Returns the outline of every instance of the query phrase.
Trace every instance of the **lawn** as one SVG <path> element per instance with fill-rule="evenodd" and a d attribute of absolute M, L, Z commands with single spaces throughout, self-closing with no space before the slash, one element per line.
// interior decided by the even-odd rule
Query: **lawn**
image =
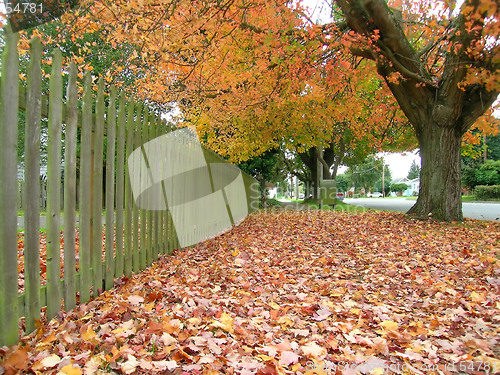
<path fill-rule="evenodd" d="M 273 209 L 252 214 L 242 224 L 223 235 L 165 257 L 143 272 L 117 282 L 117 288 L 106 292 L 94 300 L 41 325 L 35 334 L 22 338 L 20 345 L 0 349 L 5 375 L 17 372 L 50 374 L 258 374 L 380 374 L 387 373 L 423 374 L 492 373 L 489 369 L 500 371 L 500 266 L 500 223 L 467 220 L 463 223 L 442 224 L 431 221 L 416 221 L 398 213 L 371 211 L 356 215 L 332 211 L 294 211 Z"/>

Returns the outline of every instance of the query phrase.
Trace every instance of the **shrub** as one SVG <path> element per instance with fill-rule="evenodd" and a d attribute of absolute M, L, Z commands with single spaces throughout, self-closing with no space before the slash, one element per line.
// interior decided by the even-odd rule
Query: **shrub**
<path fill-rule="evenodd" d="M 493 185 L 489 186 L 476 186 L 475 190 L 476 198 L 480 200 L 496 199 L 500 199 L 500 185 Z"/>
<path fill-rule="evenodd" d="M 463 182 L 464 186 L 468 187 L 473 188 L 478 185 L 500 185 L 500 160 L 495 161 L 491 160 L 487 160 L 486 162 L 478 167 L 474 168 L 468 168 L 464 170 L 463 177 Z"/>
<path fill-rule="evenodd" d="M 394 183 L 396 184 L 391 184 L 391 189 L 392 191 L 401 193 L 407 189 L 408 189 L 408 185 L 404 183 Z"/>

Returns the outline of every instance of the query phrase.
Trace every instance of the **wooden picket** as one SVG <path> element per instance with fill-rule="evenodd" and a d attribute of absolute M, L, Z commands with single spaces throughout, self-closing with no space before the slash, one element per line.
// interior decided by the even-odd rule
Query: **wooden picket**
<path fill-rule="evenodd" d="M 81 146 L 80 147 L 81 151 L 80 162 L 80 190 L 79 223 L 80 227 L 79 236 L 79 259 L 80 281 L 80 301 L 88 301 L 90 297 L 91 273 L 91 201 L 91 189 L 88 187 L 92 186 L 92 168 L 91 164 L 92 146 L 92 114 L 91 77 L 90 72 L 86 73 L 84 84 L 82 115 Z"/>
<path fill-rule="evenodd" d="M 61 154 L 60 149 L 62 129 L 62 77 L 60 73 L 62 64 L 62 55 L 59 49 L 54 51 L 52 63 L 52 71 L 50 83 L 49 112 L 49 117 L 47 163 L 47 237 L 46 249 L 47 255 L 46 264 L 47 286 L 46 292 L 50 297 L 47 301 L 47 315 L 48 319 L 54 317 L 61 308 L 61 302 L 62 294 L 60 281 L 60 213 L 61 209 L 59 188 L 60 189 L 61 172 L 60 168 L 61 162 Z"/>
<path fill-rule="evenodd" d="M 69 73 L 67 89 L 67 103 L 65 137 L 65 147 L 64 198 L 64 306 L 66 310 L 72 309 L 76 304 L 76 285 L 75 281 L 76 269 L 76 236 L 75 232 L 76 226 L 76 167 L 77 145 L 78 102 L 76 80 L 77 82 L 77 70 L 76 65 L 72 63 L 69 69 Z"/>
<path fill-rule="evenodd" d="M 121 277 L 124 273 L 124 180 L 125 172 L 124 168 L 125 146 L 125 117 L 127 109 L 124 95 L 120 93 L 119 100 L 119 106 L 117 122 L 116 163 L 116 227 L 115 262 L 114 277 Z"/>
<path fill-rule="evenodd" d="M 105 282 L 105 289 L 109 289 L 113 286 L 114 274 L 114 261 L 113 263 L 115 235 L 114 231 L 115 225 L 114 219 L 115 205 L 114 177 L 115 169 L 115 143 L 116 121 L 116 89 L 113 87 L 110 91 L 109 105 L 107 118 L 108 120 L 106 129 L 107 131 L 106 138 L 107 142 L 106 159 L 106 201 L 105 205 L 106 209 L 105 236 L 105 270 L 104 274 Z"/>
<path fill-rule="evenodd" d="M 94 297 L 98 295 L 100 289 L 102 289 L 102 222 L 102 186 L 103 174 L 102 170 L 103 160 L 103 143 L 105 112 L 103 80 L 101 77 L 98 83 L 97 99 L 96 106 L 96 120 L 94 124 L 93 141 L 93 152 L 92 156 L 93 160 L 92 181 L 92 239 L 91 253 L 92 275 L 92 291 Z"/>
<path fill-rule="evenodd" d="M 36 37 L 30 42 L 30 58 L 27 73 L 27 87 L 19 86 L 19 58 L 16 48 L 18 35 L 7 31 L 1 64 L 0 101 L 0 214 L 0 346 L 15 344 L 18 340 L 19 319 L 23 317 L 27 332 L 35 330 L 35 321 L 41 317 L 42 308 L 46 305 L 46 318 L 53 318 L 62 308 L 69 310 L 112 287 L 116 277 L 129 276 L 151 265 L 160 255 L 172 253 L 179 245 L 170 210 L 158 211 L 139 209 L 133 198 L 130 176 L 139 171 L 129 170 L 127 161 L 132 152 L 155 138 L 174 130 L 144 105 L 127 99 L 112 86 L 107 94 L 101 77 L 95 89 L 91 72 L 85 73 L 82 98 L 78 99 L 77 68 L 74 63 L 63 70 L 61 51 L 55 50 L 51 57 L 52 68 L 49 84 L 50 95 L 42 95 L 42 45 Z M 26 112 L 25 121 L 24 185 L 22 198 L 24 213 L 24 292 L 18 293 L 17 207 L 20 200 L 17 177 L 18 112 L 13 107 Z M 40 186 L 41 123 L 43 118 L 48 118 L 47 163 L 47 211 L 46 280 L 41 279 L 40 256 Z M 256 181 L 245 175 L 247 189 Z M 105 240 L 103 244 L 103 209 L 105 209 L 104 225 Z M 67 86 L 63 87 L 63 75 L 67 75 Z M 165 186 L 162 182 L 163 196 L 166 202 Z M 248 202 L 250 212 L 253 201 L 252 197 Z M 76 169 L 79 157 L 79 175 Z"/>
<path fill-rule="evenodd" d="M 0 338 L 8 344 L 17 341 L 17 335 L 19 311 L 18 296 L 17 250 L 16 203 L 16 180 L 13 176 L 17 176 L 17 154 L 18 114 L 16 110 L 11 110 L 18 107 L 19 101 L 18 88 L 19 84 L 18 71 L 19 62 L 16 48 L 18 35 L 7 30 L 4 51 L 1 65 L 2 69 L 0 89 L 0 194 L 0 320 Z"/>
<path fill-rule="evenodd" d="M 139 246 L 140 240 L 141 238 L 139 229 L 140 221 L 140 211 L 138 205 L 133 205 L 132 211 L 133 223 L 133 228 L 132 241 L 133 245 L 132 250 L 132 269 L 134 273 L 137 273 L 140 268 L 140 260 L 141 254 Z M 141 126 L 141 120 L 142 104 L 138 103 L 136 107 L 137 114 L 135 120 L 132 125 L 132 128 L 128 128 L 133 132 L 133 150 L 137 148 L 142 147 Z M 132 171 L 132 175 L 137 175 L 142 171 L 134 170 Z"/>
<path fill-rule="evenodd" d="M 39 232 L 40 220 L 39 206 L 40 187 L 39 183 L 26 184 L 24 191 L 25 197 L 25 209 L 24 222 L 25 228 L 24 249 L 25 263 L 32 266 L 25 268 L 26 326 L 27 330 L 31 331 L 35 328 L 34 319 L 39 316 L 40 306 L 40 267 L 39 263 L 40 251 L 40 236 Z M 28 82 L 25 139 L 25 177 L 27 181 L 38 181 L 40 172 L 41 99 L 42 82 L 41 77 L 41 42 L 37 39 L 33 39 L 30 46 L 30 62 L 28 70 Z"/>
<path fill-rule="evenodd" d="M 139 230 L 140 236 L 139 259 L 139 268 L 144 268 L 148 266 L 149 260 L 148 252 L 143 250 L 148 248 L 148 237 L 149 223 L 147 219 L 147 210 L 141 209 L 139 212 L 139 218 L 140 226 Z M 136 133 L 138 137 L 138 142 L 135 147 L 139 147 L 143 145 L 148 142 L 146 128 L 147 128 L 148 114 L 147 107 L 144 107 L 142 113 L 142 119 L 137 122 L 137 128 Z M 139 172 L 142 173 L 143 171 Z"/>

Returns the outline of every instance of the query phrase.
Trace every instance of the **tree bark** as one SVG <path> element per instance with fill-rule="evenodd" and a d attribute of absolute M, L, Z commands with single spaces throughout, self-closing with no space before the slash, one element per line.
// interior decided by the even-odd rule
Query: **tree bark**
<path fill-rule="evenodd" d="M 317 199 L 317 191 L 316 186 L 318 178 L 317 174 L 316 161 L 316 148 L 314 147 L 303 153 L 298 153 L 301 160 L 308 168 L 310 170 L 312 183 L 313 183 L 312 189 L 312 193 L 313 199 Z"/>
<path fill-rule="evenodd" d="M 421 160 L 421 170 L 419 195 L 416 203 L 407 213 L 423 219 L 434 218 L 443 221 L 459 221 L 463 220 L 461 198 L 461 143 L 462 135 L 451 127 L 437 127 L 434 123 L 422 127 L 419 137 Z"/>
<path fill-rule="evenodd" d="M 261 194 L 261 203 L 264 205 L 267 199 L 266 192 L 266 180 L 262 174 L 258 174 L 256 178 L 259 183 L 260 192 Z"/>
<path fill-rule="evenodd" d="M 446 35 L 452 43 L 447 49 L 443 48 L 437 51 L 444 60 L 442 74 L 434 74 L 426 68 L 429 63 L 436 64 L 431 60 L 427 61 L 426 46 L 421 52 L 417 52 L 405 35 L 402 22 L 388 6 L 386 0 L 335 0 L 343 12 L 348 28 L 370 39 L 376 30 L 378 35 L 373 45 L 357 46 L 365 48 L 363 56 L 374 60 L 379 74 L 383 77 L 398 103 L 412 125 L 419 143 L 422 162 L 419 197 L 416 204 L 408 213 L 422 217 L 430 217 L 443 221 L 462 221 L 460 150 L 462 137 L 479 117 L 488 109 L 497 98 L 499 93 L 497 85 L 492 89 L 486 82 L 461 85 L 470 69 L 483 69 L 494 73 L 500 65 L 492 53 L 485 49 L 479 53 L 471 55 L 470 51 L 482 42 L 482 33 L 485 19 L 478 0 L 466 1 L 459 15 L 449 20 L 450 24 Z M 477 17 L 466 19 L 465 9 L 474 11 Z M 389 78 L 396 72 L 404 78 L 398 82 Z M 351 50 L 355 55 L 357 50 Z"/>

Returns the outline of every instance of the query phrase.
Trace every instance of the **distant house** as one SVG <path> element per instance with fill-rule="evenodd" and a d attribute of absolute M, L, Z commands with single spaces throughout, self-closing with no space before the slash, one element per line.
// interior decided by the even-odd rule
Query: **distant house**
<path fill-rule="evenodd" d="M 417 178 L 411 180 L 405 177 L 402 178 L 394 179 L 391 184 L 402 183 L 407 184 L 408 188 L 402 194 L 402 196 L 413 196 L 418 195 L 419 189 L 420 180 L 421 179 Z M 391 195 L 393 194 L 392 192 Z"/>

